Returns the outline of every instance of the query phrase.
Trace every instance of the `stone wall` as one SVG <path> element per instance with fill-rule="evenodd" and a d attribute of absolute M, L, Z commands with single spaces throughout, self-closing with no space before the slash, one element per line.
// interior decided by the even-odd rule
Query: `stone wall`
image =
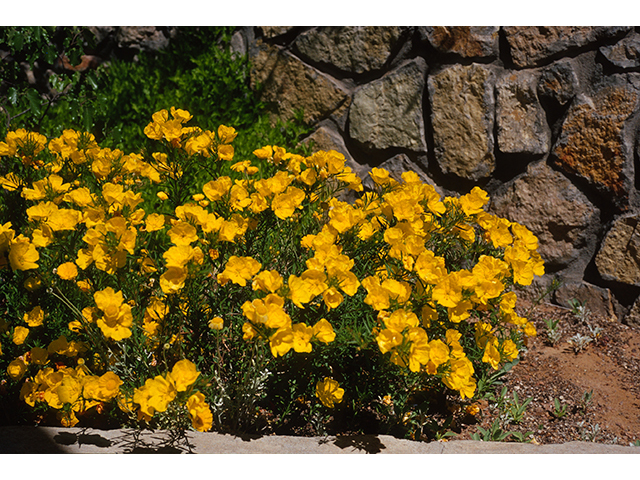
<path fill-rule="evenodd" d="M 492 212 L 528 226 L 538 237 L 548 273 L 536 286 L 543 290 L 555 276 L 564 282 L 552 299 L 566 307 L 571 299 L 585 300 L 592 311 L 640 327 L 640 186 L 638 129 L 640 82 L 640 31 L 630 27 L 242 27 L 234 34 L 233 49 L 251 56 L 253 85 L 262 84 L 262 98 L 271 104 L 274 114 L 286 119 L 302 107 L 305 121 L 315 128 L 311 138 L 319 148 L 340 150 L 363 179 L 372 167 L 384 167 L 396 174 L 413 169 L 445 195 L 465 194 L 476 184 L 490 192 Z"/>

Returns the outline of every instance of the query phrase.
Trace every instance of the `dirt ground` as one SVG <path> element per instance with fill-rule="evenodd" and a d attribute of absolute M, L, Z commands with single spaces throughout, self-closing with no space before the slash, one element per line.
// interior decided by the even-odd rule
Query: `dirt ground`
<path fill-rule="evenodd" d="M 507 390 L 505 397 L 513 405 L 513 393 L 517 394 L 519 403 L 532 398 L 518 424 L 497 407 L 498 399 L 481 402 L 476 424 L 465 425 L 462 431 L 455 439 L 469 439 L 479 428 L 488 429 L 496 420 L 507 432 L 521 432 L 530 441 L 541 444 L 563 443 L 576 440 L 625 445 L 638 444 L 640 439 L 640 330 L 607 319 L 588 316 L 585 321 L 568 309 L 544 303 L 533 308 L 528 318 L 534 322 L 539 334 L 531 341 L 520 362 L 502 378 Z M 574 348 L 570 340 L 577 334 L 594 338 L 594 331 L 598 335 L 582 349 Z M 558 320 L 557 328 L 559 336 L 554 343 L 550 341 L 545 319 Z M 506 441 L 515 440 L 513 436 Z"/>

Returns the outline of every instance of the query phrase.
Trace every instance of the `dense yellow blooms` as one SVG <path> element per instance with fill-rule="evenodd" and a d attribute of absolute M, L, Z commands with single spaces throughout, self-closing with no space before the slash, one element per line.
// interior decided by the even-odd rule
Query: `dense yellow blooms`
<path fill-rule="evenodd" d="M 214 417 L 202 386 L 211 380 L 211 372 L 201 372 L 182 352 L 204 352 L 202 346 L 184 345 L 195 337 L 227 347 L 228 336 L 240 331 L 245 342 L 259 342 L 275 363 L 299 354 L 305 358 L 337 348 L 367 349 L 402 370 L 433 378 L 465 399 L 473 397 L 477 389 L 475 367 L 483 362 L 494 369 L 518 357 L 522 337 L 535 335 L 533 324 L 516 313 L 517 300 L 513 285 L 528 286 L 545 271 L 535 235 L 526 227 L 485 212 L 489 194 L 477 187 L 459 198 L 443 197 L 414 172 L 404 172 L 399 179 L 383 168 L 374 167 L 369 174 L 375 188 L 350 203 L 335 193 L 344 191 L 363 192 L 362 180 L 347 166 L 345 156 L 333 150 L 301 157 L 273 144 L 254 150 L 252 159 L 234 159 L 235 129 L 222 125 L 214 132 L 190 126 L 191 113 L 174 107 L 154 113 L 143 134 L 160 143 L 163 151 L 126 154 L 118 149 L 100 148 L 92 134 L 67 130 L 51 141 L 39 134 L 17 129 L 0 142 L 0 153 L 36 175 L 8 172 L 0 178 L 0 187 L 24 202 L 25 227 L 17 228 L 10 222 L 0 223 L 0 269 L 10 269 L 34 301 L 0 327 L 12 349 L 23 348 L 22 355 L 8 363 L 7 374 L 12 381 L 23 381 L 20 397 L 32 407 L 39 401 L 60 412 L 61 423 L 74 426 L 83 412 L 113 400 L 126 413 L 148 422 L 179 404 L 197 431 L 211 430 Z M 69 328 L 43 348 L 35 339 L 56 320 L 37 303 L 44 292 L 54 293 L 73 313 L 63 324 Z M 323 376 L 333 368 L 328 364 L 314 390 L 319 402 L 332 409 L 346 394 L 335 379 Z M 133 350 L 150 368 L 134 386 L 121 362 Z M 190 178 L 190 162 L 204 159 L 207 169 Z M 462 340 L 462 332 L 474 332 L 473 338 Z M 220 302 L 228 296 L 237 306 Z"/>

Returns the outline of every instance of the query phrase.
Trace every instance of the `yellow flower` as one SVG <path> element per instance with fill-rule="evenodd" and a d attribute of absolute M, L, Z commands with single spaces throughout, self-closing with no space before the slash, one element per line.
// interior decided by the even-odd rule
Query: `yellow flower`
<path fill-rule="evenodd" d="M 25 314 L 23 318 L 29 327 L 37 327 L 42 325 L 44 320 L 44 312 L 40 306 L 37 306 Z"/>
<path fill-rule="evenodd" d="M 94 299 L 98 308 L 103 311 L 103 316 L 97 320 L 97 325 L 102 331 L 105 337 L 118 341 L 131 336 L 131 332 L 130 328 L 133 322 L 133 317 L 131 311 L 131 305 L 123 303 L 124 299 L 121 291 L 115 292 L 110 286 L 103 290 L 99 291 L 94 294 Z"/>
<path fill-rule="evenodd" d="M 502 347 L 502 352 L 505 358 L 509 361 L 511 361 L 517 358 L 519 352 L 515 343 L 510 339 L 508 339 L 503 342 Z"/>
<path fill-rule="evenodd" d="M 253 290 L 261 290 L 261 291 L 274 293 L 283 286 L 283 279 L 281 275 L 275 270 L 269 270 L 271 271 L 264 270 L 254 277 L 252 281 L 252 286 Z"/>
<path fill-rule="evenodd" d="M 385 310 L 390 307 L 389 298 L 389 291 L 381 286 L 380 281 L 377 276 L 370 276 L 362 279 L 362 286 L 367 290 L 368 294 L 365 298 L 364 302 L 377 310 Z"/>
<path fill-rule="evenodd" d="M 254 150 L 253 153 L 256 156 L 261 159 L 271 159 L 273 155 L 273 150 L 272 146 L 267 145 L 259 149 Z"/>
<path fill-rule="evenodd" d="M 474 371 L 473 366 L 466 356 L 451 361 L 451 369 L 442 379 L 443 383 L 450 388 L 458 391 L 463 399 L 466 397 L 468 398 L 472 398 L 476 389 L 476 382 L 473 377 Z"/>
<path fill-rule="evenodd" d="M 160 277 L 160 287 L 165 294 L 170 294 L 179 292 L 184 286 L 187 276 L 187 272 L 186 268 L 170 266 Z"/>
<path fill-rule="evenodd" d="M 450 351 L 448 346 L 443 341 L 439 339 L 429 341 L 429 361 L 433 363 L 436 368 L 440 365 L 448 361 Z"/>
<path fill-rule="evenodd" d="M 40 200 L 48 197 L 58 203 L 63 198 L 58 196 L 67 192 L 71 186 L 69 183 L 64 184 L 62 177 L 52 173 L 48 178 L 37 181 L 32 184 L 33 188 L 24 188 L 21 195 L 28 200 Z"/>
<path fill-rule="evenodd" d="M 26 339 L 29 333 L 29 328 L 24 327 L 20 326 L 16 326 L 18 327 L 15 327 L 14 332 L 12 338 L 13 343 L 17 345 L 22 345 Z"/>
<path fill-rule="evenodd" d="M 92 399 L 104 402 L 110 401 L 120 393 L 119 388 L 124 382 L 113 372 L 108 371 L 100 377 L 92 376 L 85 382 L 84 389 L 84 395 L 85 399 Z"/>
<path fill-rule="evenodd" d="M 377 184 L 383 186 L 389 184 L 396 182 L 390 177 L 389 171 L 385 170 L 386 169 L 374 167 L 369 174 L 372 180 Z"/>
<path fill-rule="evenodd" d="M 438 319 L 438 311 L 429 305 L 425 304 L 422 308 L 421 313 L 422 320 L 422 324 L 425 328 L 429 328 L 432 322 Z"/>
<path fill-rule="evenodd" d="M 188 387 L 195 382 L 200 374 L 196 369 L 195 364 L 187 359 L 184 359 L 177 362 L 169 375 L 169 379 L 174 383 L 175 387 L 178 392 L 186 391 Z"/>
<path fill-rule="evenodd" d="M 70 403 L 72 404 L 76 402 L 80 396 L 82 392 L 82 386 L 78 379 L 70 375 L 65 375 L 62 379 L 61 383 L 57 389 L 58 398 L 61 403 Z"/>
<path fill-rule="evenodd" d="M 449 320 L 455 323 L 459 323 L 464 320 L 470 317 L 469 309 L 474 305 L 469 301 L 462 301 L 454 307 L 448 307 L 448 314 Z"/>
<path fill-rule="evenodd" d="M 224 321 L 222 317 L 217 316 L 213 318 L 208 322 L 209 329 L 210 328 L 213 330 L 222 330 L 224 326 Z"/>
<path fill-rule="evenodd" d="M 209 406 L 205 401 L 204 395 L 200 392 L 197 392 L 188 398 L 186 406 L 192 421 L 192 426 L 196 431 L 205 432 L 211 429 L 213 421 L 213 416 Z"/>
<path fill-rule="evenodd" d="M 10 378 L 15 381 L 19 381 L 23 377 L 27 370 L 27 366 L 24 361 L 20 358 L 14 360 L 9 364 L 7 368 L 7 372 Z"/>
<path fill-rule="evenodd" d="M 313 339 L 325 343 L 330 343 L 335 339 L 336 335 L 331 324 L 324 318 L 319 321 L 313 326 Z"/>
<path fill-rule="evenodd" d="M 153 214 L 148 215 L 145 221 L 146 232 L 150 232 L 159 230 L 163 228 L 165 222 L 164 215 L 159 214 L 155 213 L 151 213 Z"/>
<path fill-rule="evenodd" d="M 498 340 L 494 337 L 492 337 L 491 340 L 486 343 L 483 356 L 482 361 L 491 365 L 494 370 L 498 370 L 501 359 L 500 353 L 497 348 Z"/>
<path fill-rule="evenodd" d="M 241 286 L 246 286 L 247 281 L 251 279 L 261 269 L 261 264 L 251 257 L 239 257 L 234 255 L 230 257 L 222 273 L 218 274 L 217 279 L 218 283 L 223 285 L 230 281 Z"/>
<path fill-rule="evenodd" d="M 171 242 L 178 246 L 183 245 L 189 245 L 194 242 L 198 240 L 197 230 L 194 226 L 186 222 L 182 221 L 174 221 L 172 228 L 168 230 L 167 234 L 169 235 Z"/>
<path fill-rule="evenodd" d="M 320 400 L 322 404 L 329 408 L 333 408 L 336 403 L 341 403 L 343 399 L 344 389 L 340 388 L 338 382 L 326 376 L 322 381 L 318 382 L 316 386 L 316 395 Z"/>
<path fill-rule="evenodd" d="M 222 199 L 229 191 L 233 183 L 231 179 L 227 176 L 224 176 L 209 182 L 203 186 L 203 192 L 209 200 L 213 201 L 217 201 Z"/>
<path fill-rule="evenodd" d="M 229 200 L 233 210 L 242 210 L 250 205 L 252 201 L 246 188 L 240 183 L 236 183 L 231 187 L 230 192 Z"/>
<path fill-rule="evenodd" d="M 382 354 L 389 352 L 398 346 L 402 344 L 403 340 L 403 334 L 397 331 L 386 328 L 379 332 L 376 338 L 379 348 Z"/>
<path fill-rule="evenodd" d="M 161 376 L 157 376 L 152 379 L 147 379 L 143 387 L 135 389 L 133 401 L 139 405 L 142 413 L 150 417 L 156 412 L 164 412 L 168 408 L 168 404 L 176 397 L 177 393 L 176 389 L 172 382 Z"/>
<path fill-rule="evenodd" d="M 218 155 L 221 160 L 224 160 L 229 161 L 233 160 L 234 152 L 234 147 L 231 145 L 219 145 L 217 149 Z"/>
<path fill-rule="evenodd" d="M 281 219 L 285 219 L 291 216 L 297 208 L 301 205 L 305 198 L 305 193 L 296 187 L 289 186 L 285 192 L 276 195 L 272 201 L 271 207 L 277 217 Z"/>
<path fill-rule="evenodd" d="M 73 230 L 82 219 L 82 215 L 79 211 L 71 209 L 58 209 L 51 214 L 45 223 L 54 231 Z"/>
<path fill-rule="evenodd" d="M 289 328 L 291 324 L 291 317 L 283 310 L 284 299 L 276 294 L 269 294 L 263 299 L 256 299 L 250 302 L 248 301 L 242 305 L 243 314 L 254 324 L 263 324 L 270 328 L 274 328 L 278 329 L 285 328 Z"/>
<path fill-rule="evenodd" d="M 250 322 L 245 322 L 242 326 L 243 336 L 243 340 L 250 340 L 254 338 L 257 334 L 256 330 L 255 330 Z"/>
<path fill-rule="evenodd" d="M 340 292 L 334 287 L 330 287 L 322 293 L 323 299 L 325 304 L 329 310 L 336 308 L 341 304 L 344 298 Z"/>
<path fill-rule="evenodd" d="M 237 134 L 236 130 L 232 127 L 228 127 L 224 125 L 220 125 L 217 132 L 220 143 L 224 144 L 228 144 L 232 142 L 236 138 Z"/>
<path fill-rule="evenodd" d="M 16 174 L 12 173 L 8 173 L 8 174 L 4 176 L 0 176 L 0 186 L 4 189 L 10 191 L 14 191 L 18 189 L 23 184 L 21 179 Z"/>
<path fill-rule="evenodd" d="M 72 262 L 66 262 L 57 267 L 56 271 L 57 275 L 64 280 L 72 280 L 78 275 L 78 271 L 76 265 Z"/>
<path fill-rule="evenodd" d="M 462 301 L 462 287 L 460 284 L 460 280 L 458 272 L 451 272 L 441 278 L 432 291 L 432 298 L 442 306 L 454 308 Z"/>
<path fill-rule="evenodd" d="M 9 253 L 9 261 L 13 270 L 29 270 L 38 268 L 38 264 L 36 262 L 40 259 L 39 254 L 34 245 L 30 241 L 30 240 L 22 235 L 18 235 L 12 242 Z"/>
<path fill-rule="evenodd" d="M 310 327 L 303 323 L 299 323 L 292 326 L 293 338 L 293 348 L 295 352 L 301 353 L 305 352 L 309 354 L 312 350 L 311 340 L 313 336 L 314 330 L 312 327 Z"/>
<path fill-rule="evenodd" d="M 63 196 L 63 200 L 67 202 L 73 203 L 82 208 L 92 205 L 94 201 L 93 196 L 90 191 L 87 187 L 82 187 L 71 191 L 67 193 Z"/>
<path fill-rule="evenodd" d="M 203 253 L 199 247 L 194 248 L 189 245 L 178 245 L 169 248 L 163 255 L 167 267 L 171 267 L 184 268 L 192 259 L 196 264 L 201 264 L 204 257 Z"/>
<path fill-rule="evenodd" d="M 274 357 L 285 355 L 292 347 L 293 349 L 294 335 L 292 329 L 288 327 L 278 329 L 269 339 L 271 351 Z"/>
<path fill-rule="evenodd" d="M 167 194 L 165 192 L 161 191 L 158 191 L 156 195 L 158 199 L 162 200 L 160 201 L 165 201 L 169 198 Z"/>
<path fill-rule="evenodd" d="M 412 312 L 408 311 L 404 309 L 398 309 L 392 313 L 389 317 L 384 320 L 385 326 L 389 329 L 401 333 L 407 328 L 411 328 L 419 326 L 419 320 L 416 314 Z"/>
<path fill-rule="evenodd" d="M 407 338 L 410 343 L 410 348 L 408 360 L 409 360 L 409 368 L 412 372 L 416 372 L 420 371 L 421 365 L 427 364 L 430 359 L 430 346 L 427 334 L 425 330 L 419 327 L 412 327 L 407 333 Z"/>
<path fill-rule="evenodd" d="M 460 199 L 460 204 L 466 216 L 470 216 L 479 213 L 483 211 L 483 206 L 490 200 L 486 192 L 478 187 L 474 187 L 469 194 L 464 195 Z"/>

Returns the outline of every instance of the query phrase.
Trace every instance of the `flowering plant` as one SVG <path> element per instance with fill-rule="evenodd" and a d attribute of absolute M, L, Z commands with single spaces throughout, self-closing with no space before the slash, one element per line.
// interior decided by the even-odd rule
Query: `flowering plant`
<path fill-rule="evenodd" d="M 190 113 L 173 108 L 155 113 L 143 133 L 157 144 L 156 150 L 130 153 L 100 147 L 91 134 L 67 130 L 54 140 L 25 130 L 10 132 L 0 146 L 3 201 L 0 210 L 0 294 L 4 314 L 0 322 L 0 360 L 5 383 L 42 416 L 53 410 L 64 425 L 74 425 L 93 414 L 110 415 L 117 423 L 156 427 L 234 430 L 293 428 L 296 419 L 350 418 L 367 409 L 394 406 L 392 416 L 399 424 L 416 405 L 415 396 L 455 395 L 461 400 L 474 399 L 479 375 L 516 359 L 528 336 L 535 335 L 534 325 L 516 313 L 515 285 L 527 286 L 544 271 L 535 236 L 525 227 L 485 212 L 488 195 L 478 187 L 460 198 L 442 197 L 412 171 L 395 180 L 385 169 L 373 168 L 370 175 L 376 187 L 367 192 L 340 152 L 322 151 L 305 157 L 276 146 L 262 146 L 251 159 L 234 159 L 235 129 L 221 125 L 215 133 L 189 125 Z"/>

